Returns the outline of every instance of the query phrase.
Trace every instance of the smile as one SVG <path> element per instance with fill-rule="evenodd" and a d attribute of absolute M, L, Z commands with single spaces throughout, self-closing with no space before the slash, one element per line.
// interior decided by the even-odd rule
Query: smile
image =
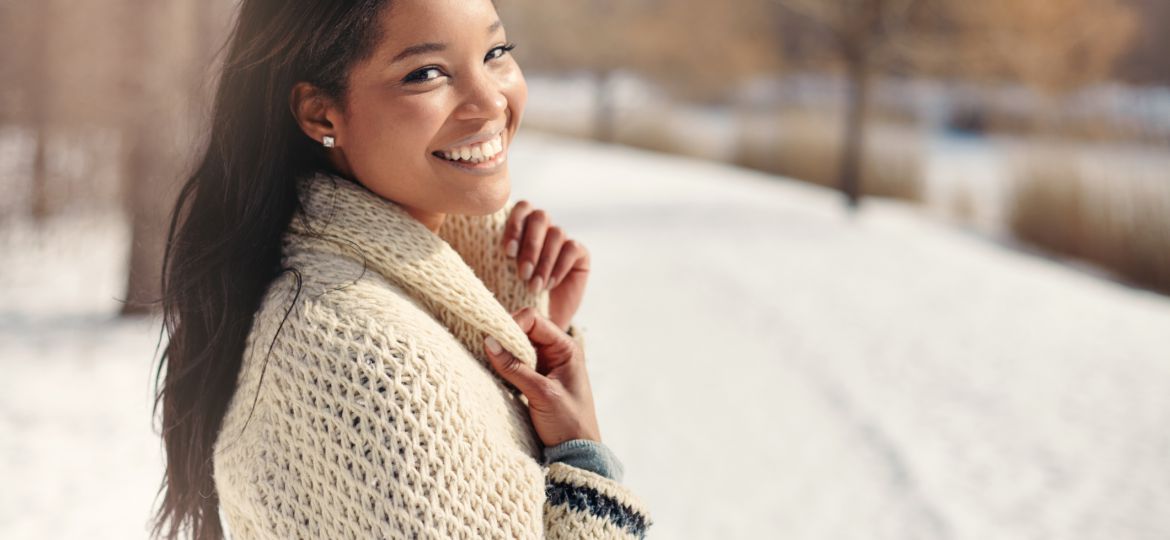
<path fill-rule="evenodd" d="M 483 173 L 495 172 L 506 160 L 506 152 L 504 146 L 502 134 L 488 141 L 473 145 L 456 148 L 449 150 L 432 152 L 432 156 L 450 165 L 466 172 Z"/>

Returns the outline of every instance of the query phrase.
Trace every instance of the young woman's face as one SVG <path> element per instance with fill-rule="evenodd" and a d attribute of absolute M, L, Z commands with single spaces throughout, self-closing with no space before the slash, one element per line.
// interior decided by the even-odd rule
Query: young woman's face
<path fill-rule="evenodd" d="M 335 125 L 336 146 L 331 152 L 344 170 L 374 192 L 400 204 L 425 223 L 449 213 L 476 215 L 492 213 L 503 207 L 510 193 L 506 156 L 521 119 L 527 95 L 526 82 L 508 47 L 505 33 L 491 0 L 393 0 L 381 15 L 382 40 L 371 57 L 355 66 L 350 73 L 346 111 Z M 472 154 L 472 161 L 454 162 L 443 155 L 464 150 Z"/>

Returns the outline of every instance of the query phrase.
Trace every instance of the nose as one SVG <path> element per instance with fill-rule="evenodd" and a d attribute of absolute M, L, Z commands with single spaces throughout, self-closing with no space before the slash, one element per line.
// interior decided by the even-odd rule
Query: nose
<path fill-rule="evenodd" d="M 495 119 L 500 117 L 507 107 L 507 100 L 498 81 L 490 74 L 480 70 L 464 78 L 466 84 L 463 93 L 463 97 L 455 116 L 460 119 L 476 119 L 480 118 Z"/>

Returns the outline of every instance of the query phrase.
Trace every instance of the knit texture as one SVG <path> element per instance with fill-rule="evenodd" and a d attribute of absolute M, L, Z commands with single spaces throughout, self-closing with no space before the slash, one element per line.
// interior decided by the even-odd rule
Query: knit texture
<path fill-rule="evenodd" d="M 283 238 L 283 265 L 291 270 L 272 281 L 257 311 L 247 340 L 237 386 L 215 445 L 213 467 L 225 525 L 232 539 L 507 538 L 640 538 L 651 523 L 646 506 L 618 481 L 565 463 L 542 464 L 543 447 L 528 417 L 526 398 L 494 372 L 483 352 L 483 337 L 491 335 L 520 360 L 535 367 L 536 352 L 509 312 L 528 305 L 548 315 L 548 293 L 529 293 L 499 244 L 512 203 L 488 216 L 449 215 L 437 235 L 397 205 L 348 180 L 327 174 L 297 181 L 302 204 Z M 574 337 L 583 345 L 579 327 Z"/>

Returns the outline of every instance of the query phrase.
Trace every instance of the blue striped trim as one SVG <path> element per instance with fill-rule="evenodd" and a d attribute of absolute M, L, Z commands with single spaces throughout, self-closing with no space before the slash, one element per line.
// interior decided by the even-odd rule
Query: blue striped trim
<path fill-rule="evenodd" d="M 627 531 L 638 538 L 644 538 L 646 530 L 650 524 L 644 515 L 608 496 L 602 494 L 593 488 L 557 481 L 551 481 L 546 484 L 546 495 L 549 503 L 556 505 L 566 505 L 573 510 L 586 511 L 599 518 L 606 519 Z"/>

